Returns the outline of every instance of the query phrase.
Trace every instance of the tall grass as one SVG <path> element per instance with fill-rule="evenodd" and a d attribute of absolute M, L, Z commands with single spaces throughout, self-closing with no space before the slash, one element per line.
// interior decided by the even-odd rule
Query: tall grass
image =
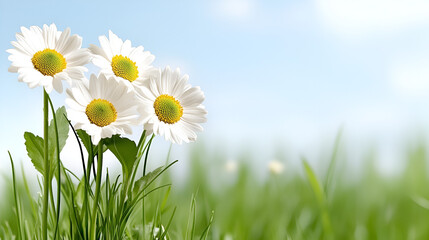
<path fill-rule="evenodd" d="M 122 188 L 121 180 L 115 176 L 108 176 L 107 181 L 102 185 L 100 211 L 107 222 L 99 221 L 101 231 L 110 232 L 112 237 L 124 227 L 128 239 L 231 239 L 429 239 L 429 181 L 427 171 L 427 150 L 423 144 L 408 150 L 403 171 L 399 174 L 387 177 L 379 174 L 373 163 L 377 160 L 371 155 L 361 161 L 366 166 L 358 178 L 351 180 L 346 171 L 329 165 L 347 162 L 347 158 L 334 152 L 325 169 L 316 169 L 304 160 L 301 169 L 288 169 L 280 174 L 270 174 L 264 179 L 255 177 L 258 171 L 268 171 L 264 169 L 251 168 L 251 158 L 240 161 L 235 172 L 226 172 L 222 167 L 223 159 L 200 148 L 194 149 L 189 160 L 191 168 L 185 180 L 178 183 L 168 171 L 155 181 L 150 188 L 145 189 L 144 205 L 139 202 L 128 216 L 125 206 L 121 206 L 120 196 L 114 193 Z M 2 222 L 0 232 L 1 239 L 11 239 L 12 234 L 17 237 L 21 234 L 31 240 L 33 226 L 41 223 L 33 216 L 42 205 L 41 198 L 37 195 L 28 196 L 25 182 L 18 174 L 15 181 L 10 180 L 0 202 Z M 69 224 L 78 216 L 67 208 L 61 214 L 61 239 L 80 239 L 80 236 L 72 235 L 70 226 L 79 227 L 78 223 Z M 66 177 L 62 186 L 71 193 L 64 198 L 65 203 L 70 198 L 84 199 L 79 189 L 83 189 L 85 184 Z M 118 225 L 122 216 L 130 219 L 123 225 Z M 14 188 L 19 201 L 15 204 Z M 282 159 L 286 164 L 288 159 Z"/>

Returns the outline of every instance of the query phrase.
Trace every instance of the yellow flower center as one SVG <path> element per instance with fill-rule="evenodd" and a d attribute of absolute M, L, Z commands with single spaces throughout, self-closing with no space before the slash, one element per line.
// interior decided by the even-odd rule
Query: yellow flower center
<path fill-rule="evenodd" d="M 63 71 L 66 67 L 67 63 L 65 58 L 60 53 L 53 49 L 44 49 L 43 51 L 39 51 L 34 54 L 31 60 L 35 69 L 36 69 L 41 73 L 46 76 L 53 76 L 58 73 Z"/>
<path fill-rule="evenodd" d="M 115 55 L 112 59 L 111 65 L 113 71 L 116 76 L 121 77 L 131 82 L 132 82 L 137 79 L 139 73 L 135 62 L 133 62 L 130 58 L 122 56 L 123 55 Z"/>
<path fill-rule="evenodd" d="M 172 124 L 173 124 L 179 121 L 183 114 L 183 108 L 180 103 L 179 101 L 178 101 L 173 97 L 166 94 L 162 95 L 161 95 L 155 100 L 154 105 L 155 112 L 159 120 L 165 123 Z"/>
<path fill-rule="evenodd" d="M 108 125 L 116 121 L 117 117 L 117 113 L 115 108 L 112 103 L 106 100 L 102 99 L 94 99 L 87 105 L 86 110 L 85 112 L 90 122 L 100 127 L 103 127 Z"/>

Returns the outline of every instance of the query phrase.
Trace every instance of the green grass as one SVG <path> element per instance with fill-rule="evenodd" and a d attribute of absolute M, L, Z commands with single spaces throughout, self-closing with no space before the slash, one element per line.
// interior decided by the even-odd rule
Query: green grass
<path fill-rule="evenodd" d="M 422 145 L 408 150 L 403 171 L 399 174 L 387 177 L 379 174 L 374 166 L 375 158 L 370 154 L 361 162 L 365 167 L 361 175 L 350 180 L 348 171 L 341 168 L 348 159 L 343 153 L 340 157 L 335 153 L 325 161 L 325 156 L 315 160 L 327 162 L 325 169 L 316 169 L 305 161 L 301 162 L 303 167 L 295 169 L 288 168 L 284 173 L 277 175 L 272 174 L 262 179 L 257 171 L 269 171 L 265 169 L 257 169 L 250 167 L 253 160 L 243 157 L 235 173 L 227 172 L 222 168 L 223 160 L 219 155 L 209 153 L 201 147 L 195 148 L 190 158 L 180 160 L 192 162 L 185 181 L 175 183 L 168 171 L 155 181 L 150 189 L 145 190 L 146 194 L 156 187 L 165 186 L 150 193 L 144 200 L 144 220 L 141 203 L 134 208 L 125 227 L 127 236 L 132 239 L 151 239 L 151 232 L 161 225 L 167 230 L 167 239 L 355 239 L 429 239 L 429 200 L 429 181 L 427 171 L 427 149 Z M 20 200 L 20 224 L 23 235 L 32 236 L 32 227 L 40 223 L 33 217 L 34 209 L 41 209 L 41 199 L 36 195 L 32 196 L 34 201 L 30 200 L 22 178 L 17 174 L 17 195 Z M 7 180 L 9 186 L 3 194 L 0 202 L 2 222 L 0 232 L 1 239 L 10 239 L 11 234 L 18 236 L 18 226 L 15 211 L 15 201 L 11 178 Z M 116 176 L 109 176 L 110 183 L 103 185 L 101 193 L 102 205 L 106 212 L 112 212 L 111 219 L 115 219 L 115 211 L 120 203 L 116 200 L 107 204 L 107 193 L 114 191 Z M 66 207 L 61 216 L 60 230 L 63 234 L 69 230 L 69 213 Z M 107 226 L 110 232 L 115 226 Z M 289 159 L 283 159 L 286 165 Z M 164 234 L 160 230 L 158 237 Z M 141 234 L 145 228 L 146 235 Z M 68 238 L 80 239 L 75 236 Z M 334 166 L 329 164 L 334 161 Z"/>

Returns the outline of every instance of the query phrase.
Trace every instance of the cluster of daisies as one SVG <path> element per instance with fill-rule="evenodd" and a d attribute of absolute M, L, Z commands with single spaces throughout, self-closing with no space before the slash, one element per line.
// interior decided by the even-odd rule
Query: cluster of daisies
<path fill-rule="evenodd" d="M 59 32 L 55 24 L 42 26 L 44 27 L 32 26 L 28 29 L 22 26 L 21 33 L 16 34 L 17 41 L 12 42 L 14 49 L 7 50 L 11 64 L 9 71 L 19 73 L 18 80 L 27 83 L 30 88 L 41 86 L 49 93 L 53 90 L 63 93 L 63 79 L 71 86 L 66 90 L 67 96 L 66 102 L 68 106 L 67 112 L 70 120 L 74 123 L 76 128 L 85 130 L 91 137 L 93 143 L 97 144 L 101 139 L 110 137 L 116 134 L 132 134 L 132 126 L 143 125 L 148 134 L 155 133 L 174 143 L 178 143 L 195 141 L 197 132 L 202 131 L 201 123 L 205 122 L 207 112 L 202 104 L 205 96 L 199 87 L 192 87 L 188 82 L 188 75 L 181 75 L 180 69 L 172 70 L 168 67 L 161 69 L 156 68 L 151 65 L 155 57 L 141 46 L 133 47 L 129 40 L 124 41 L 109 30 L 109 37 L 103 36 L 99 37 L 100 46 L 90 45 L 89 49 L 82 48 L 82 38 L 77 35 L 70 35 L 70 28 Z M 100 68 L 98 75 L 92 74 L 88 80 L 84 74 L 88 69 L 84 66 L 91 62 Z"/>

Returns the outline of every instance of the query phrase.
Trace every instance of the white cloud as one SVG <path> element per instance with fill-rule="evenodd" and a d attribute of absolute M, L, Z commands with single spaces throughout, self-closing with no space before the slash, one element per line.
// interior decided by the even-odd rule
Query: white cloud
<path fill-rule="evenodd" d="M 404 96 L 411 97 L 420 97 L 429 95 L 429 59 L 413 59 L 412 61 L 402 62 L 397 62 L 392 64 L 389 70 L 389 74 L 390 82 L 392 89 L 397 93 Z"/>
<path fill-rule="evenodd" d="M 252 18 L 255 12 L 255 3 L 251 0 L 219 0 L 221 1 L 216 1 L 214 9 L 217 16 L 222 19 L 235 21 L 242 22 L 247 21 Z"/>
<path fill-rule="evenodd" d="M 421 0 L 317 0 L 317 7 L 323 19 L 323 23 L 337 33 L 348 36 L 360 36 L 370 34 L 380 31 L 398 30 L 407 26 L 429 21 L 429 1 Z"/>
<path fill-rule="evenodd" d="M 216 20 L 229 23 L 234 25 L 238 25 L 241 29 L 250 30 L 253 32 L 261 33 L 265 33 L 269 32 L 277 34 L 283 30 L 290 29 L 297 29 L 301 30 L 313 27 L 314 24 L 318 22 L 318 19 L 315 13 L 315 5 L 313 1 L 282 2 L 280 3 L 266 2 L 255 0 L 214 0 L 210 10 Z"/>
<path fill-rule="evenodd" d="M 397 107 L 392 103 L 375 102 L 371 103 L 362 103 L 354 107 L 350 107 L 350 109 L 342 114 L 340 114 L 341 119 L 344 119 L 345 125 L 352 135 L 359 137 L 367 136 L 374 137 L 385 135 L 390 136 L 390 134 L 397 134 L 392 129 L 396 130 L 401 129 L 407 125 L 408 121 L 406 117 L 406 113 L 404 110 Z"/>

